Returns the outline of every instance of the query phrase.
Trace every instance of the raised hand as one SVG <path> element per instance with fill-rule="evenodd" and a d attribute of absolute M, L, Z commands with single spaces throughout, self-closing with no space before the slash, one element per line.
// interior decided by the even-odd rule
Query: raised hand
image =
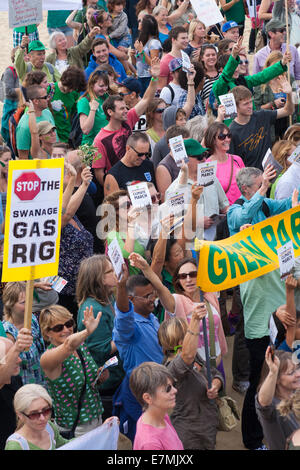
<path fill-rule="evenodd" d="M 143 271 L 149 268 L 149 266 L 146 260 L 140 255 L 136 253 L 133 253 L 129 255 L 129 260 L 131 265 L 142 271 Z"/>
<path fill-rule="evenodd" d="M 100 311 L 95 319 L 93 312 L 93 307 L 91 306 L 92 307 L 87 307 L 84 311 L 84 318 L 82 322 L 86 328 L 88 335 L 92 334 L 95 331 L 99 324 L 102 314 Z"/>

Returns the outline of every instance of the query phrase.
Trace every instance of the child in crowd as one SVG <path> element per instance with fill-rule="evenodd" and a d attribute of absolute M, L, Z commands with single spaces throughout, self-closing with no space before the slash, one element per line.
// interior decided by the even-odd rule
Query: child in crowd
<path fill-rule="evenodd" d="M 107 3 L 108 10 L 112 17 L 112 25 L 109 31 L 109 38 L 114 46 L 117 47 L 129 48 L 131 45 L 131 36 L 129 32 L 128 25 L 128 18 L 124 10 L 125 4 L 125 0 L 108 0 L 108 5 Z"/>

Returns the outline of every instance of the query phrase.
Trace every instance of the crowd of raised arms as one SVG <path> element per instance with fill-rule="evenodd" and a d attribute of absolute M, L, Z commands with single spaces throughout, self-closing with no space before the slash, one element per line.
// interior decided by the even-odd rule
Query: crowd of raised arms
<path fill-rule="evenodd" d="M 9 160 L 64 158 L 64 170 L 58 277 L 65 281 L 65 287 L 55 290 L 50 278 L 35 279 L 31 329 L 24 328 L 26 282 L 1 283 L 0 303 L 0 448 L 8 450 L 53 450 L 105 423 L 119 425 L 118 448 L 137 450 L 215 450 L 220 424 L 220 398 L 241 393 L 241 445 L 250 450 L 300 450 L 300 370 L 296 353 L 300 337 L 300 263 L 296 257 L 294 272 L 282 281 L 279 268 L 221 292 L 201 292 L 197 284 L 197 273 L 204 269 L 194 240 L 219 241 L 299 205 L 300 173 L 296 150 L 300 142 L 300 104 L 297 82 L 300 78 L 300 6 L 297 0 L 280 1 L 258 0 L 256 14 L 251 18 L 244 0 L 215 0 L 224 20 L 208 28 L 196 13 L 190 0 L 84 0 L 82 10 L 47 10 L 47 26 L 35 24 L 14 29 L 10 64 L 2 64 L 0 88 L 2 99 L 0 158 L 0 243 L 3 248 Z M 215 177 L 208 186 L 199 184 L 199 170 L 206 161 L 215 169 Z M 232 380 L 225 373 L 224 361 L 232 335 Z M 124 260 L 118 274 L 111 253 L 117 247 Z M 276 340 L 270 347 L 270 319 L 278 328 Z M 222 95 L 228 95 L 237 112 L 229 114 Z M 273 156 L 273 165 L 262 163 L 269 148 Z M 149 198 L 145 207 L 138 206 L 138 197 Z M 104 365 L 114 357 L 115 366 Z"/>

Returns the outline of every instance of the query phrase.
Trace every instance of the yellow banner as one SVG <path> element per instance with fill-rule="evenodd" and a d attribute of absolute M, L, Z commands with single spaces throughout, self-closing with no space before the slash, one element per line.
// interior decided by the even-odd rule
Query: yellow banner
<path fill-rule="evenodd" d="M 293 243 L 295 257 L 300 256 L 300 211 L 298 206 L 280 214 L 269 218 L 246 229 L 233 236 L 223 240 L 214 242 L 204 241 L 196 239 L 195 244 L 195 249 L 200 251 L 197 284 L 204 292 L 214 292 L 224 290 L 238 285 L 246 281 L 253 279 L 270 272 L 278 268 L 279 264 L 277 249 L 286 243 L 291 240 Z"/>
<path fill-rule="evenodd" d="M 61 212 L 63 188 L 64 158 L 58 159 L 9 161 L 7 197 L 2 276 L 2 281 L 6 282 L 13 281 L 26 281 L 54 275 L 58 273 L 61 226 Z"/>

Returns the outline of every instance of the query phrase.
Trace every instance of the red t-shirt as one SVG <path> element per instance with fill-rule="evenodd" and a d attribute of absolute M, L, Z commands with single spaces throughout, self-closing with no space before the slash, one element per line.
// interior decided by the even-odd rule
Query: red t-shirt
<path fill-rule="evenodd" d="M 131 135 L 133 128 L 138 121 L 139 117 L 136 112 L 135 107 L 128 111 L 127 120 L 123 122 L 119 130 L 115 131 L 110 131 L 103 128 L 101 129 L 95 138 L 93 144 L 98 150 L 98 154 L 95 158 L 92 165 L 93 168 L 105 168 L 107 171 L 124 156 L 126 149 L 127 138 Z"/>
<path fill-rule="evenodd" d="M 169 53 L 162 58 L 160 65 L 160 76 L 165 77 L 167 77 L 168 81 L 167 83 L 168 83 L 172 80 L 172 76 L 169 68 L 169 64 L 171 60 L 175 58 L 174 56 Z"/>

